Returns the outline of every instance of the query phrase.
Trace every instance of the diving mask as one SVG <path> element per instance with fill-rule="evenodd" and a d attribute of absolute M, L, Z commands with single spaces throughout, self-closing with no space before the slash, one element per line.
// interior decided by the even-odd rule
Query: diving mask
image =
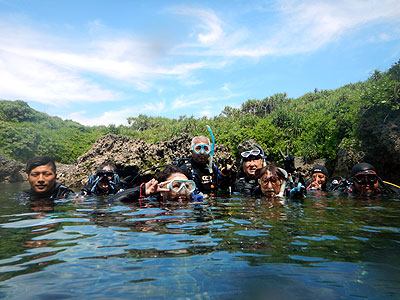
<path fill-rule="evenodd" d="M 212 150 L 212 146 L 208 144 L 200 143 L 202 144 L 196 144 L 192 146 L 194 153 L 198 154 L 202 154 L 202 153 L 206 154 L 210 154 Z"/>
<path fill-rule="evenodd" d="M 185 180 L 175 179 L 168 183 L 167 187 L 172 191 L 173 191 L 177 193 L 184 189 L 189 193 L 195 192 L 194 191 L 196 187 L 195 182 L 191 180 Z"/>

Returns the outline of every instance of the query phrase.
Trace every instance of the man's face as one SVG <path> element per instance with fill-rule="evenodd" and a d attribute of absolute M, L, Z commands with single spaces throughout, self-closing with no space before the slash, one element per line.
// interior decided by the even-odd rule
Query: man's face
<path fill-rule="evenodd" d="M 255 175 L 255 171 L 260 168 L 262 168 L 262 159 L 260 158 L 258 159 L 252 159 L 244 162 L 243 165 L 243 170 L 248 177 L 253 178 Z"/>
<path fill-rule="evenodd" d="M 281 186 L 281 181 L 269 171 L 266 171 L 266 172 L 262 177 L 259 182 L 261 190 L 264 195 L 270 196 L 274 196 L 279 194 Z"/>
<path fill-rule="evenodd" d="M 40 193 L 44 193 L 52 189 L 56 181 L 56 175 L 51 166 L 49 165 L 43 165 L 35 168 L 31 170 L 28 176 L 28 180 L 31 186 L 31 189 L 35 192 Z"/>
<path fill-rule="evenodd" d="M 210 156 L 210 153 L 205 153 L 205 151 L 201 149 L 200 152 L 201 153 L 196 153 L 192 147 L 191 151 L 192 155 L 194 161 L 200 164 L 205 164 L 207 163 Z M 196 145 L 203 144 L 210 145 L 207 139 L 201 138 L 194 140 L 195 144 Z M 204 149 L 204 146 L 203 147 Z"/>
<path fill-rule="evenodd" d="M 107 191 L 111 189 L 110 182 L 113 178 L 113 174 L 112 176 L 110 172 L 110 174 L 111 175 L 102 177 L 102 179 L 98 182 L 98 186 L 101 190 L 106 191 Z M 114 171 L 111 166 L 106 166 L 101 170 L 104 171 Z"/>
<path fill-rule="evenodd" d="M 377 175 L 373 174 L 357 174 L 357 175 L 353 177 L 353 182 L 356 189 L 361 195 L 371 195 L 375 193 L 377 191 L 379 184 Z"/>

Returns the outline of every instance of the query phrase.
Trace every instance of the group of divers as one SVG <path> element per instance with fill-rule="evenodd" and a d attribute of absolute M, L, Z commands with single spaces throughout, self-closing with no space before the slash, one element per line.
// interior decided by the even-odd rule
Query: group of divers
<path fill-rule="evenodd" d="M 169 165 L 165 165 L 149 180 L 131 188 L 131 178 L 122 180 L 120 179 L 115 166 L 112 162 L 106 162 L 99 166 L 95 174 L 89 176 L 88 184 L 78 193 L 56 181 L 56 166 L 53 160 L 46 156 L 37 156 L 28 161 L 26 168 L 31 189 L 21 192 L 18 198 L 24 201 L 35 202 L 35 200 L 46 199 L 52 201 L 62 198 L 84 199 L 90 196 L 106 196 L 108 201 L 120 201 L 126 203 L 136 203 L 172 201 L 201 203 L 205 198 L 226 193 L 235 193 L 257 197 L 279 197 L 289 199 L 303 199 L 308 191 L 317 190 L 325 192 L 335 192 L 351 194 L 360 197 L 368 197 L 387 194 L 399 194 L 400 187 L 394 184 L 382 180 L 378 175 L 374 166 L 365 162 L 358 163 L 352 169 L 350 178 L 334 177 L 330 178 L 327 168 L 322 165 L 316 165 L 312 168 L 309 180 L 304 180 L 304 176 L 294 168 L 294 156 L 280 152 L 284 158 L 284 167 L 268 164 L 264 150 L 255 143 L 252 148 L 242 152 L 240 156 L 240 165 L 243 176 L 237 179 L 229 164 L 219 169 L 213 161 L 215 140 L 210 129 L 212 143 L 208 137 L 198 136 L 193 138 L 190 145 L 191 157 L 187 159 L 178 159 Z"/>

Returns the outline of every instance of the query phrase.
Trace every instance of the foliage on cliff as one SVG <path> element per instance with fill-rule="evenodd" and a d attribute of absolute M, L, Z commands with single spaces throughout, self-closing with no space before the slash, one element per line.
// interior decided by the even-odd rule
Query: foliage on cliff
<path fill-rule="evenodd" d="M 339 145 L 357 146 L 365 135 L 365 124 L 376 126 L 383 124 L 398 112 L 400 103 L 400 60 L 388 70 L 384 72 L 376 71 L 366 81 L 347 85 L 334 90 L 315 90 L 296 99 L 290 98 L 284 93 L 274 95 L 261 100 L 248 100 L 238 108 L 226 107 L 218 116 L 211 118 L 198 118 L 183 116 L 177 119 L 172 119 L 142 115 L 128 119 L 129 126 L 87 127 L 69 120 L 65 121 L 33 110 L 24 101 L 0 101 L 0 153 L 20 161 L 24 161 L 33 155 L 42 154 L 50 155 L 60 162 L 71 163 L 79 156 L 86 152 L 97 138 L 107 133 L 112 133 L 145 139 L 148 143 L 167 140 L 184 132 L 190 135 L 202 135 L 209 136 L 206 126 L 210 124 L 218 143 L 226 145 L 235 154 L 236 146 L 245 140 L 254 139 L 269 152 L 272 160 L 279 160 L 279 149 L 289 148 L 293 154 L 309 159 L 322 158 L 335 159 Z"/>
<path fill-rule="evenodd" d="M 79 156 L 88 150 L 96 139 L 108 131 L 105 127 L 92 128 L 83 126 L 78 123 L 69 120 L 65 121 L 57 117 L 52 117 L 32 109 L 23 101 L 6 101 L 0 101 L 0 152 L 6 156 L 13 159 L 24 162 L 34 155 L 48 155 L 52 157 L 57 161 L 67 163 L 73 162 Z"/>

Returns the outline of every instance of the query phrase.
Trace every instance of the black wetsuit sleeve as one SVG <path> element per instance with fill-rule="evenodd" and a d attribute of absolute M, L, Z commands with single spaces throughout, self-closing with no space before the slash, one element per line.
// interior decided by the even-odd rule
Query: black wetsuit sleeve
<path fill-rule="evenodd" d="M 57 193 L 54 198 L 56 199 L 61 198 L 66 198 L 71 195 L 74 195 L 75 193 L 72 189 L 66 186 L 61 185 Z"/>
<path fill-rule="evenodd" d="M 83 195 L 89 195 L 91 194 L 91 190 L 92 186 L 91 184 L 87 184 L 89 185 L 86 185 L 81 189 L 80 193 Z"/>
<path fill-rule="evenodd" d="M 127 189 L 123 191 L 119 192 L 111 197 L 109 200 L 112 201 L 131 202 L 137 202 L 141 198 L 141 194 L 140 192 L 141 186 L 138 186 L 138 187 Z"/>

